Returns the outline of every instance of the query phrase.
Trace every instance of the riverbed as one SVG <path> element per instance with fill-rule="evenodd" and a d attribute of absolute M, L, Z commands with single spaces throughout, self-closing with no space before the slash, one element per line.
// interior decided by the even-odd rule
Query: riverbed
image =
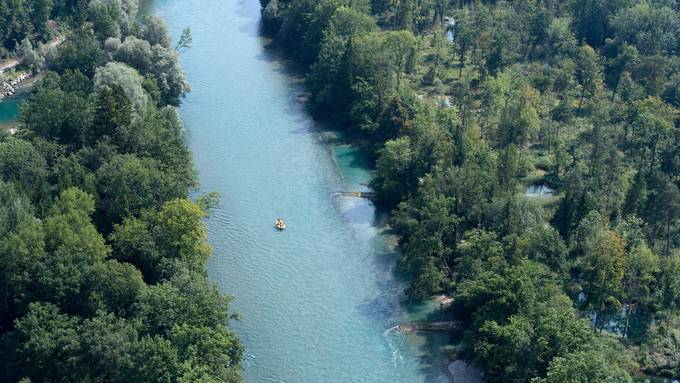
<path fill-rule="evenodd" d="M 246 382 L 447 382 L 446 376 L 429 367 L 430 343 L 421 337 L 399 335 L 394 326 L 410 317 L 402 301 L 402 284 L 394 278 L 395 239 L 383 232 L 371 201 L 337 195 L 339 191 L 363 191 L 373 175 L 358 151 L 343 143 L 330 144 L 314 121 L 309 117 L 299 96 L 304 92 L 302 80 L 259 33 L 259 1 L 219 0 L 158 0 L 145 7 L 165 20 L 176 38 L 185 26 L 191 26 L 194 46 L 183 54 L 183 64 L 194 91 L 182 102 L 181 113 L 199 174 L 200 192 L 219 191 L 223 200 L 208 219 L 209 237 L 215 252 L 208 265 L 210 277 L 226 292 L 236 296 L 232 306 L 243 318 L 232 326 L 245 344 L 244 374 Z M 288 230 L 277 232 L 272 225 L 276 217 L 285 218 Z"/>

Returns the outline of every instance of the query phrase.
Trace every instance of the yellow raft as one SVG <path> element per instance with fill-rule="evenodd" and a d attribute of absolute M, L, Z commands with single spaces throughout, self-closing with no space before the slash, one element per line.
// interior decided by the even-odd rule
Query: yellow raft
<path fill-rule="evenodd" d="M 276 220 L 275 224 L 275 228 L 279 230 L 284 230 L 286 229 L 286 225 L 284 221 L 280 218 Z"/>

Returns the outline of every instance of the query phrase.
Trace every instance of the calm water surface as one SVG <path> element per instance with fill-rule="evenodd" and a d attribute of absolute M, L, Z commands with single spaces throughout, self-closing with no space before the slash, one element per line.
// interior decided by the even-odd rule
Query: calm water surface
<path fill-rule="evenodd" d="M 3 99 L 0 103 L 0 129 L 5 129 L 9 128 L 13 124 L 14 124 L 18 117 L 21 103 L 25 100 L 26 96 L 24 92 L 15 97 L 7 98 Z"/>
<path fill-rule="evenodd" d="M 344 145 L 326 145 L 320 139 L 320 132 L 295 98 L 303 89 L 299 77 L 291 75 L 284 62 L 266 47 L 267 41 L 259 36 L 259 2 L 255 0 L 156 0 L 147 9 L 165 19 L 176 38 L 184 26 L 191 26 L 195 46 L 183 55 L 183 64 L 194 89 L 180 108 L 203 191 L 219 191 L 223 200 L 208 222 L 210 241 L 215 250 L 209 264 L 210 276 L 223 290 L 237 297 L 232 306 L 242 317 L 242 322 L 233 324 L 247 350 L 243 371 L 247 382 L 408 382 L 447 381 L 445 377 L 434 374 L 421 359 L 427 348 L 421 339 L 400 337 L 392 328 L 407 315 L 399 300 L 402 287 L 392 276 L 393 258 L 388 238 L 374 225 L 376 212 L 368 201 L 334 195 L 339 190 L 363 190 L 371 175 L 354 149 Z M 273 227 L 275 217 L 285 217 L 289 229 L 278 233 Z"/>

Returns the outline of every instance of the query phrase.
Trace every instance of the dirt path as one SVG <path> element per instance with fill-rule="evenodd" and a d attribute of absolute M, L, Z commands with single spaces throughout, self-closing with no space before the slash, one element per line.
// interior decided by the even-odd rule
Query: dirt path
<path fill-rule="evenodd" d="M 0 73 L 3 73 L 16 67 L 19 63 L 20 62 L 16 59 L 13 59 L 2 62 L 0 65 Z M 47 45 L 51 47 L 55 47 L 59 45 L 64 42 L 64 37 L 61 36 L 54 39 L 47 43 Z"/>
<path fill-rule="evenodd" d="M 0 63 L 0 73 L 2 73 L 11 69 L 15 67 L 19 64 L 19 61 L 15 59 L 11 59 L 13 60 L 4 61 L 1 65 Z"/>

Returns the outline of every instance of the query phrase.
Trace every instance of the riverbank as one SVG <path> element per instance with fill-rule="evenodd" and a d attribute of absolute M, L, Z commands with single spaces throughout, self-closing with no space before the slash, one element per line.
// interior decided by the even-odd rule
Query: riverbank
<path fill-rule="evenodd" d="M 27 70 L 15 73 L 11 73 L 11 78 L 0 84 L 0 130 L 5 131 L 10 131 L 15 128 L 15 124 L 19 114 L 20 105 L 23 100 L 23 95 L 29 92 L 31 87 L 38 81 L 43 78 L 47 70 L 44 69 L 35 74 Z M 7 75 L 8 72 L 18 67 L 20 63 L 18 59 L 11 59 L 0 64 L 0 73 Z M 65 36 L 58 36 L 45 45 L 56 48 L 65 41 Z M 10 100 L 16 98 L 13 102 Z"/>
<path fill-rule="evenodd" d="M 417 360 L 423 372 L 425 382 L 452 382 L 469 383 L 459 376 L 455 379 L 448 369 L 448 365 L 458 361 L 448 353 L 451 345 L 449 333 L 457 333 L 457 328 L 447 328 L 449 323 L 434 322 L 434 326 L 428 326 L 427 321 L 437 318 L 437 314 L 454 302 L 448 295 L 438 295 L 414 305 L 403 293 L 405 285 L 400 280 L 399 289 L 400 308 L 395 308 L 395 314 L 399 319 L 396 326 L 385 330 L 386 338 L 391 337 L 390 343 L 406 346 Z M 372 201 L 375 197 L 375 192 L 369 186 L 375 175 L 375 164 L 369 143 L 364 138 L 347 130 L 332 120 L 313 118 L 309 106 L 311 94 L 305 85 L 303 68 L 290 54 L 268 38 L 263 38 L 264 44 L 273 55 L 280 58 L 282 64 L 286 66 L 286 71 L 294 74 L 299 82 L 295 85 L 300 88 L 291 96 L 291 102 L 303 107 L 313 120 L 317 132 L 319 143 L 329 146 L 345 183 L 353 186 L 344 188 L 354 192 L 341 192 L 337 189 L 334 194 L 350 200 L 366 197 Z M 391 259 L 387 260 L 392 278 L 396 278 L 396 263 L 401 256 L 398 246 L 398 237 L 393 234 L 389 228 L 390 212 L 375 206 L 376 212 L 375 220 L 365 226 L 371 226 L 371 230 L 378 230 L 389 238 Z M 481 370 L 469 364 L 470 369 L 481 375 Z"/>
<path fill-rule="evenodd" d="M 18 65 L 19 61 L 16 59 L 10 59 L 8 60 L 4 60 L 0 66 L 0 73 L 3 73 L 12 69 Z"/>
<path fill-rule="evenodd" d="M 455 362 L 454 371 L 459 372 L 461 363 L 470 371 L 474 371 L 473 375 L 482 376 L 481 370 L 463 361 L 457 360 L 449 354 L 450 338 L 449 333 L 458 333 L 460 329 L 456 322 L 427 322 L 440 311 L 452 304 L 453 299 L 446 295 L 438 295 L 415 305 L 410 304 L 403 293 L 404 285 L 400 283 L 399 288 L 400 303 L 404 306 L 394 311 L 399 317 L 399 325 L 386 330 L 386 336 L 396 336 L 397 340 L 389 340 L 395 344 L 406 345 L 417 358 L 425 376 L 425 382 L 442 382 L 473 383 L 479 380 L 467 380 L 467 374 L 452 373 L 448 367 Z M 374 154 L 365 138 L 350 132 L 332 120 L 326 119 L 314 119 L 314 126 L 319 130 L 318 134 L 320 143 L 329 146 L 345 182 L 355 186 L 344 189 L 352 192 L 343 192 L 337 191 L 336 195 L 352 199 L 365 197 L 373 201 L 376 193 L 368 186 L 375 177 Z M 280 58 L 289 71 L 296 74 L 302 80 L 304 75 L 300 66 L 289 54 L 274 42 L 270 43 L 270 39 L 265 39 L 268 50 Z M 312 114 L 309 108 L 311 94 L 301 80 L 300 89 L 293 94 L 291 101 L 304 107 L 305 112 Z M 376 207 L 376 220 L 369 224 L 374 226 L 371 230 L 389 231 L 390 212 Z M 390 232 L 391 251 L 390 270 L 395 273 L 396 263 L 400 256 L 397 237 Z M 352 174 L 361 168 L 359 175 Z M 396 274 L 390 277 L 396 278 Z"/>
<path fill-rule="evenodd" d="M 24 72 L 19 74 L 13 79 L 0 84 L 0 102 L 5 98 L 14 96 L 17 92 L 23 81 L 31 78 L 32 74 L 29 72 Z"/>
<path fill-rule="evenodd" d="M 188 198 L 196 183 L 194 165 L 175 106 L 188 88 L 187 83 L 161 100 L 141 83 L 161 83 L 171 71 L 164 69 L 140 76 L 135 62 L 111 62 L 111 56 L 104 57 L 104 38 L 96 39 L 90 30 L 102 31 L 100 22 L 117 30 L 123 22 L 130 32 L 154 29 L 153 38 L 169 42 L 171 38 L 161 20 L 146 20 L 137 25 L 111 15 L 79 23 L 76 10 L 62 3 L 60 14 L 71 21 L 73 46 L 87 40 L 87 59 L 69 61 L 63 53 L 55 61 L 55 68 L 64 69 L 50 74 L 50 86 L 37 86 L 22 108 L 26 122 L 15 138 L 3 134 L 0 142 L 3 208 L 16 219 L 7 222 L 0 236 L 7 254 L 27 253 L 26 257 L 4 258 L 1 273 L 4 300 L 0 301 L 0 338 L 12 340 L 0 343 L 0 382 L 43 381 L 57 377 L 64 381 L 207 381 L 241 383 L 242 344 L 231 329 L 231 297 L 218 291 L 207 275 L 206 263 L 211 253 L 204 220 L 210 207 Z M 106 92 L 118 88 L 120 81 L 136 90 L 145 101 L 143 118 L 130 108 L 125 92 Z M 154 44 L 154 48 L 182 80 L 183 74 L 178 57 L 169 44 Z M 12 85 L 12 96 L 0 104 L 0 109 L 15 103 L 17 112 L 22 89 L 38 80 L 22 76 Z M 115 74 L 95 81 L 102 89 L 91 85 L 95 73 L 106 73 L 113 65 Z M 150 259 L 137 256 L 124 242 L 153 255 Z M 110 138 L 132 127 L 137 133 L 120 140 Z M 113 15 L 122 11 L 120 2 L 106 5 Z M 139 35 L 137 41 L 148 47 L 155 41 Z M 113 102 L 103 101 L 103 95 L 118 94 Z M 146 233 L 150 234 L 143 243 L 137 240 Z M 31 34 L 31 30 L 20 29 L 16 33 Z M 12 241 L 14 237 L 39 239 Z M 111 292 L 126 291 L 124 298 Z M 66 342 L 78 347 L 62 347 Z M 53 341 L 44 342 L 47 333 Z"/>
<path fill-rule="evenodd" d="M 12 133 L 16 126 L 18 118 L 19 118 L 21 105 L 25 100 L 33 86 L 45 76 L 46 72 L 43 71 L 23 81 L 16 89 L 15 94 L 11 97 L 7 97 L 0 101 L 0 131 L 8 132 Z"/>
<path fill-rule="evenodd" d="M 8 60 L 4 60 L 0 65 L 0 73 L 4 73 L 9 71 L 19 66 L 20 62 L 18 59 L 10 59 Z M 58 36 L 51 40 L 46 44 L 49 47 L 57 47 L 65 41 L 65 36 Z"/>

